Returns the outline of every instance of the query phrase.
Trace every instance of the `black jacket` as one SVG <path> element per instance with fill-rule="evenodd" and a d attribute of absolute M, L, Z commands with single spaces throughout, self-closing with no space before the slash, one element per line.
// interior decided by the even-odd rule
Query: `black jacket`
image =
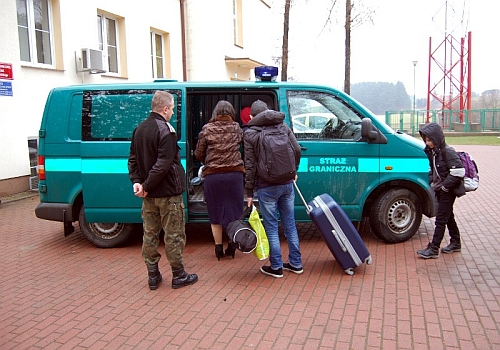
<path fill-rule="evenodd" d="M 264 182 L 258 178 L 257 169 L 257 161 L 259 137 L 261 128 L 261 126 L 268 126 L 283 123 L 284 117 L 284 113 L 272 110 L 265 110 L 250 120 L 244 133 L 244 140 L 245 176 L 245 189 L 248 196 L 253 197 L 253 191 L 256 186 L 260 188 L 271 186 L 273 185 Z M 288 126 L 284 125 L 288 128 L 288 135 L 294 150 L 295 158 L 295 163 L 298 169 L 301 155 L 301 150 L 295 136 Z"/>
<path fill-rule="evenodd" d="M 148 118 L 141 123 L 134 131 L 130 148 L 130 153 L 128 161 L 129 177 L 133 183 L 142 183 L 144 191 L 148 192 L 147 197 L 155 198 L 176 196 L 182 194 L 185 189 L 185 173 L 180 161 L 180 156 L 176 133 L 172 126 L 158 113 L 151 112 Z"/>
<path fill-rule="evenodd" d="M 446 144 L 444 134 L 442 129 L 437 123 L 427 123 L 419 131 L 420 134 L 425 142 L 425 137 L 429 138 L 434 144 L 434 149 L 429 148 L 426 144 L 424 151 L 428 157 L 430 166 L 429 179 L 429 183 L 433 184 L 433 175 L 437 175 L 438 179 L 441 180 L 441 184 L 445 189 L 450 190 L 457 196 L 461 196 L 465 194 L 465 191 L 463 179 L 465 172 L 461 159 L 454 149 Z M 435 188 L 435 190 L 440 190 L 440 188 Z"/>

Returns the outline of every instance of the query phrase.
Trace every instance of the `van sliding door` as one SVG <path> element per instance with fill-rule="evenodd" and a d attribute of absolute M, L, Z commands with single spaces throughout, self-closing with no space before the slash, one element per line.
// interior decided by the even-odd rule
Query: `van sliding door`
<path fill-rule="evenodd" d="M 133 195 L 132 184 L 128 175 L 128 159 L 130 151 L 130 143 L 133 131 L 140 122 L 148 117 L 151 110 L 151 101 L 155 90 L 115 90 L 84 91 L 82 121 L 82 142 L 81 147 L 82 169 L 82 185 L 85 214 L 87 222 L 111 222 L 134 223 L 142 222 L 141 213 L 142 200 Z M 171 120 L 172 125 L 176 128 L 180 109 L 177 105 Z"/>

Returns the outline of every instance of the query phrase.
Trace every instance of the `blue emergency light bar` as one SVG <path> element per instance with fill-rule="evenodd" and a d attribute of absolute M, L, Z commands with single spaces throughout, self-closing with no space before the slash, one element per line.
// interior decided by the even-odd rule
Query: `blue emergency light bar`
<path fill-rule="evenodd" d="M 254 71 L 256 80 L 259 81 L 276 81 L 278 74 L 278 67 L 270 66 L 257 66 L 259 67 L 255 67 Z"/>

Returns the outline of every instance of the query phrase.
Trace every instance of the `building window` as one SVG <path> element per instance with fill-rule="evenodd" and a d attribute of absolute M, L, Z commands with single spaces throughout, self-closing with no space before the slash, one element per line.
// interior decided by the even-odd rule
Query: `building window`
<path fill-rule="evenodd" d="M 243 34 L 242 11 L 242 0 L 233 0 L 233 16 L 234 38 L 234 43 L 236 46 L 243 47 Z"/>
<path fill-rule="evenodd" d="M 51 4 L 49 0 L 16 0 L 17 12 L 18 31 L 20 50 L 20 57 L 21 61 L 32 63 L 34 65 L 53 65 L 51 20 Z"/>
<path fill-rule="evenodd" d="M 164 71 L 164 46 L 163 39 L 162 35 L 151 31 L 151 49 L 152 71 L 152 78 L 165 78 Z"/>
<path fill-rule="evenodd" d="M 99 49 L 103 51 L 104 54 L 107 58 L 108 68 L 108 72 L 114 73 L 118 73 L 119 66 L 118 61 L 118 36 L 117 20 L 98 14 L 97 19 L 99 42 Z"/>

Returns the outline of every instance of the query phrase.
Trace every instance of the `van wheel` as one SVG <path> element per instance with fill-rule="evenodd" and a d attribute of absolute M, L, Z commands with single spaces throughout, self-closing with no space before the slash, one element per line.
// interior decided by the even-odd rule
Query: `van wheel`
<path fill-rule="evenodd" d="M 87 223 L 84 213 L 84 208 L 82 205 L 79 215 L 79 226 L 84 236 L 92 243 L 98 247 L 103 248 L 114 248 L 123 245 L 131 236 L 134 230 L 133 224 L 117 223 Z"/>
<path fill-rule="evenodd" d="M 393 189 L 381 194 L 373 204 L 370 213 L 370 226 L 374 234 L 382 240 L 388 243 L 398 243 L 406 241 L 412 237 L 418 231 L 422 218 L 422 210 L 418 196 L 412 191 L 405 189 Z"/>

